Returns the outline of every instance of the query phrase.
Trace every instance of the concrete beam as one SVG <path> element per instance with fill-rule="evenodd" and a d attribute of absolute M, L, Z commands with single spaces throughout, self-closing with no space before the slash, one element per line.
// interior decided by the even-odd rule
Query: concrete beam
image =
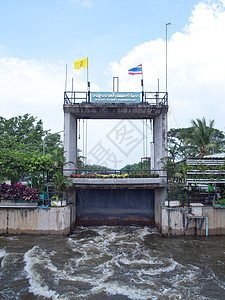
<path fill-rule="evenodd" d="M 64 105 L 64 113 L 70 113 L 74 115 L 78 119 L 152 119 L 160 115 L 163 111 L 168 112 L 168 105 L 151 105 L 147 103 L 137 104 L 107 104 L 103 104 L 75 104 L 71 105 L 67 104 Z"/>

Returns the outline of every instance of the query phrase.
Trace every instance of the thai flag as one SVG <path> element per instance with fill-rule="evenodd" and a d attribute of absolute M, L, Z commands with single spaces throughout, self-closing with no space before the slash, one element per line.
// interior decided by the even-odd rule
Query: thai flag
<path fill-rule="evenodd" d="M 141 64 L 136 67 L 129 69 L 128 72 L 129 75 L 137 75 L 142 74 L 142 64 Z"/>

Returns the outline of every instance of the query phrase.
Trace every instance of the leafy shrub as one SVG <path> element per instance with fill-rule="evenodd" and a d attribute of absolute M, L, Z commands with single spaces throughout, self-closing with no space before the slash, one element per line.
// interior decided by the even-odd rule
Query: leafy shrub
<path fill-rule="evenodd" d="M 225 205 L 225 198 L 221 198 L 223 199 L 219 199 L 217 203 L 221 205 Z"/>
<path fill-rule="evenodd" d="M 36 202 L 40 200 L 40 193 L 38 189 L 36 188 L 30 188 L 26 186 L 19 182 L 11 185 L 5 183 L 5 182 L 0 185 L 0 199 L 3 200 L 12 200 L 16 202 Z"/>

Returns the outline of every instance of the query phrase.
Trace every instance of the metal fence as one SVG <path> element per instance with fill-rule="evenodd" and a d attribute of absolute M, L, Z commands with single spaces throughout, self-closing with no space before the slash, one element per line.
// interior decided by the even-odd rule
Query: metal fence
<path fill-rule="evenodd" d="M 214 201 L 215 203 L 217 200 L 217 193 L 215 192 L 202 191 L 198 190 L 196 191 L 190 190 L 186 189 L 188 190 L 168 191 L 167 195 L 168 207 L 170 207 L 172 201 L 180 201 L 180 206 L 184 207 L 186 206 L 190 206 L 190 203 L 201 203 L 205 205 L 212 205 Z"/>

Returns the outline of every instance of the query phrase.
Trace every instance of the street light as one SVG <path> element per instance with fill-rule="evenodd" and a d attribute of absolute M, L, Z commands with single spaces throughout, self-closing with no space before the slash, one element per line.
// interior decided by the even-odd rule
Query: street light
<path fill-rule="evenodd" d="M 65 131 L 64 130 L 54 133 L 49 134 L 44 137 L 43 142 L 43 156 L 45 156 L 45 138 L 51 135 L 59 134 L 60 133 Z"/>
<path fill-rule="evenodd" d="M 167 29 L 170 24 L 171 26 L 171 22 L 167 23 L 166 24 L 166 93 L 167 91 Z"/>

